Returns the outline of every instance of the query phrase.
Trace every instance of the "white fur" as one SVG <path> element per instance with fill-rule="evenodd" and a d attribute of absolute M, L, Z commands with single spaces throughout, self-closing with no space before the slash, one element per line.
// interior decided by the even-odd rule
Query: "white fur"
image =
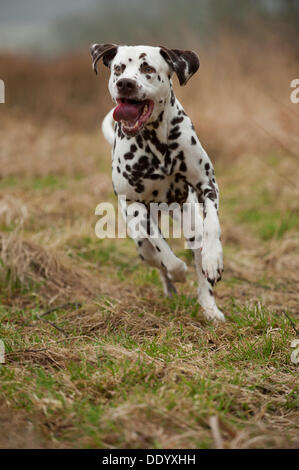
<path fill-rule="evenodd" d="M 114 138 L 115 138 L 114 127 L 113 113 L 114 109 L 112 109 L 105 117 L 102 123 L 102 131 L 105 138 L 111 146 L 112 144 L 113 146 Z"/>

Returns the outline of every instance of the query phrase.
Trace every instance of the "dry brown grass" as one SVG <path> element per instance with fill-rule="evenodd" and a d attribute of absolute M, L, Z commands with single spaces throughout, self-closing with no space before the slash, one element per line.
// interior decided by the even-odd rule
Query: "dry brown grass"
<path fill-rule="evenodd" d="M 34 425 L 25 413 L 19 413 L 7 406 L 8 405 L 1 404 L 0 409 L 0 423 L 1 429 L 5 429 L 5 433 L 2 433 L 0 448 L 13 449 L 20 448 L 24 449 L 41 448 L 48 448 L 47 441 L 34 430 Z"/>
<path fill-rule="evenodd" d="M 39 292 L 43 300 L 51 304 L 55 301 L 68 300 L 75 296 L 79 300 L 89 296 L 100 290 L 98 283 L 94 277 L 87 271 L 77 266 L 68 259 L 63 252 L 47 250 L 42 247 L 24 239 L 16 234 L 13 233 L 8 235 L 3 233 L 0 237 L 0 248 L 1 258 L 4 268 L 2 274 L 2 282 L 7 284 L 8 293 L 12 294 L 16 284 L 20 283 L 24 285 L 34 283 L 41 285 Z M 19 300 L 25 301 L 18 293 L 13 303 L 17 305 Z"/>
<path fill-rule="evenodd" d="M 1 324 L 0 335 L 6 346 L 6 365 L 1 367 L 2 382 L 0 414 L 8 432 L 0 440 L 0 447 L 161 447 L 170 448 L 223 447 L 227 448 L 298 447 L 298 380 L 296 368 L 290 361 L 290 343 L 296 333 L 283 311 L 296 320 L 298 313 L 298 176 L 298 109 L 289 102 L 289 83 L 295 75 L 295 55 L 291 49 L 271 38 L 264 42 L 264 49 L 240 38 L 236 50 L 235 39 L 225 36 L 217 51 L 202 52 L 202 70 L 186 88 L 177 91 L 214 161 L 222 196 L 221 215 L 225 253 L 225 276 L 216 290 L 218 302 L 229 318 L 225 325 L 211 325 L 204 320 L 197 308 L 195 274 L 188 254 L 177 240 L 172 244 L 190 266 L 190 273 L 176 300 L 164 300 L 156 271 L 147 269 L 138 261 L 133 244 L 127 240 L 98 241 L 94 236 L 95 206 L 102 200 L 114 200 L 110 172 L 110 151 L 98 131 L 100 121 L 110 105 L 106 90 L 107 73 L 101 70 L 100 80 L 93 77 L 88 57 L 77 56 L 44 63 L 10 56 L 0 56 L 0 68 L 7 85 L 7 104 L 1 108 L 0 191 Z M 39 316 L 52 306 L 61 306 L 58 310 L 43 317 Z"/>

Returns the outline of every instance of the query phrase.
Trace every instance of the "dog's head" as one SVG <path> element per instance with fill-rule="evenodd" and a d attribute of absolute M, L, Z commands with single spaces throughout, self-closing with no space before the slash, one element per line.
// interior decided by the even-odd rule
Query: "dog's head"
<path fill-rule="evenodd" d="M 199 60 L 197 54 L 192 51 L 183 51 L 164 47 L 136 46 L 120 46 L 113 44 L 95 44 L 90 48 L 93 61 L 93 67 L 96 73 L 98 62 L 102 57 L 104 65 L 110 68 L 109 90 L 112 98 L 117 104 L 113 116 L 116 121 L 121 121 L 123 131 L 128 135 L 136 135 L 148 123 L 155 119 L 171 94 L 171 75 L 175 72 L 181 85 L 185 85 L 191 77 L 199 68 Z"/>

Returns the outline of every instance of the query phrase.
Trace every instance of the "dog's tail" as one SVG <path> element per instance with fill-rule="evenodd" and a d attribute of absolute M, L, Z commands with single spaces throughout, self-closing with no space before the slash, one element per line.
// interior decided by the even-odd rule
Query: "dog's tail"
<path fill-rule="evenodd" d="M 110 145 L 113 145 L 115 135 L 113 123 L 113 113 L 114 109 L 112 109 L 105 117 L 102 123 L 102 131 L 106 140 L 108 141 Z"/>

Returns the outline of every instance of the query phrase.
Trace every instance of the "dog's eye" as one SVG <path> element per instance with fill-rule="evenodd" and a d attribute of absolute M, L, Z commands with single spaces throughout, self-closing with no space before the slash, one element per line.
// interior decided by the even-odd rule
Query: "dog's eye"
<path fill-rule="evenodd" d="M 114 68 L 114 72 L 116 75 L 120 75 L 123 72 L 124 68 L 123 66 L 119 65 L 115 65 Z"/>
<path fill-rule="evenodd" d="M 145 67 L 144 71 L 146 72 L 144 73 L 154 73 L 155 71 L 156 70 L 152 67 L 148 67 L 150 66 L 146 67 Z"/>
<path fill-rule="evenodd" d="M 144 68 L 144 72 L 147 73 L 154 73 L 155 71 L 155 69 L 153 67 L 147 66 Z"/>
<path fill-rule="evenodd" d="M 141 64 L 140 69 L 141 72 L 147 74 L 155 73 L 156 72 L 155 68 L 154 68 L 150 66 L 146 63 L 142 63 L 144 64 Z"/>

